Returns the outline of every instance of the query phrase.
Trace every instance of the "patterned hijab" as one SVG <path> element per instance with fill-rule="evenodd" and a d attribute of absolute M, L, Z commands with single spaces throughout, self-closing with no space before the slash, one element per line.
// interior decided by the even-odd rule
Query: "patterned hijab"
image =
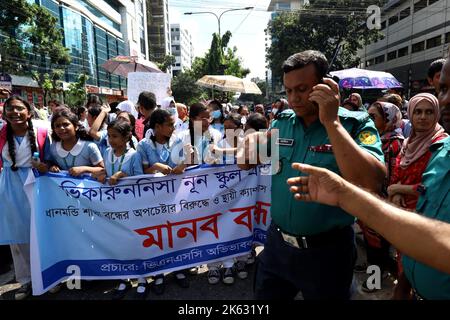
<path fill-rule="evenodd" d="M 381 137 L 380 137 L 383 143 L 394 138 L 399 138 L 403 139 L 403 136 L 398 129 L 401 128 L 402 122 L 402 115 L 398 107 L 392 103 L 386 102 L 377 101 L 370 106 L 375 107 L 378 111 L 383 117 L 385 119 L 386 125 L 384 132 L 380 133 Z"/>
<path fill-rule="evenodd" d="M 428 151 L 432 143 L 436 138 L 444 133 L 444 129 L 438 123 L 440 116 L 439 104 L 438 100 L 434 95 L 427 93 L 421 93 L 416 95 L 409 101 L 408 112 L 408 118 L 412 121 L 414 110 L 420 102 L 425 101 L 429 103 L 434 108 L 434 125 L 427 132 L 416 132 L 413 125 L 410 137 L 404 141 L 401 152 L 401 160 L 400 164 L 402 168 L 405 168 L 417 160 Z"/>

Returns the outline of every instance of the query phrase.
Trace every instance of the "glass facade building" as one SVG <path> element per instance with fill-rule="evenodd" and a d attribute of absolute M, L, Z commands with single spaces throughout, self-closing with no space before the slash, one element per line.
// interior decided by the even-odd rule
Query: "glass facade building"
<path fill-rule="evenodd" d="M 107 36 L 107 32 L 98 27 L 94 27 L 96 49 L 97 65 L 98 82 L 99 86 L 106 87 L 110 87 L 110 81 L 109 74 L 100 66 L 108 60 L 108 49 Z"/>
<path fill-rule="evenodd" d="M 36 0 L 36 3 L 48 9 L 57 18 L 62 29 L 64 37 L 63 44 L 69 51 L 71 58 L 71 63 L 66 69 L 65 82 L 76 82 L 80 74 L 84 73 L 89 76 L 87 83 L 90 85 L 115 89 L 123 89 L 126 85 L 126 79 L 106 72 L 101 66 L 106 61 L 118 55 L 129 55 L 126 51 L 124 41 L 118 37 L 108 32 L 100 26 L 96 25 L 86 16 L 74 9 L 70 8 L 63 3 L 52 0 Z M 78 4 L 86 9 L 105 24 L 120 32 L 120 25 L 105 15 L 86 0 L 79 0 Z M 106 2 L 113 7 L 117 12 L 120 8 L 114 5 L 118 3 L 112 1 Z"/>
<path fill-rule="evenodd" d="M 117 47 L 118 51 L 117 54 L 120 55 L 127 55 L 125 47 L 125 42 L 120 39 L 117 39 Z M 126 81 L 126 79 L 122 77 L 119 77 L 120 83 L 120 87 L 123 88 L 127 86 Z"/>
<path fill-rule="evenodd" d="M 40 5 L 46 8 L 57 18 L 59 23 L 61 23 L 60 17 L 59 4 L 51 0 L 41 0 L 40 3 Z"/>
<path fill-rule="evenodd" d="M 103 22 L 108 25 L 120 32 L 120 25 L 112 20 L 108 17 L 106 16 L 96 8 L 89 3 L 88 1 L 84 0 L 80 0 L 77 2 L 88 10 Z M 116 11 L 118 11 L 118 8 L 116 8 Z"/>
<path fill-rule="evenodd" d="M 115 38 L 107 36 L 108 48 L 108 58 L 112 58 L 118 55 L 118 50 L 117 41 Z M 115 88 L 119 88 L 120 84 L 119 76 L 111 74 L 110 77 L 111 83 L 111 87 Z"/>
<path fill-rule="evenodd" d="M 64 44 L 70 51 L 72 61 L 66 72 L 66 78 L 67 82 L 75 82 L 78 80 L 78 76 L 83 73 L 89 76 L 87 84 L 97 85 L 97 72 L 95 52 L 95 46 L 93 28 L 93 23 L 82 15 L 63 6 L 62 11 L 62 23 L 64 35 Z"/>
<path fill-rule="evenodd" d="M 146 6 L 147 10 L 147 25 L 149 49 L 151 60 L 158 62 L 163 62 L 165 56 L 171 54 L 171 46 L 170 29 L 168 11 L 168 0 L 146 0 L 147 4 Z"/>

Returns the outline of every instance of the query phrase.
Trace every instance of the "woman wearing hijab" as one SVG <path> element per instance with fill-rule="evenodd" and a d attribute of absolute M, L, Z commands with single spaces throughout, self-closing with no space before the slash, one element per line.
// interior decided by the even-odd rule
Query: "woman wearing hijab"
<path fill-rule="evenodd" d="M 393 203 L 408 209 L 415 209 L 418 200 L 422 175 L 426 167 L 431 156 L 429 148 L 432 144 L 448 136 L 438 122 L 440 117 L 439 104 L 437 99 L 434 95 L 426 93 L 422 93 L 415 96 L 410 100 L 408 110 L 408 116 L 412 124 L 412 128 L 410 137 L 404 141 L 401 151 L 396 160 L 396 163 L 391 175 L 390 184 L 387 190 L 389 198 Z"/>
<path fill-rule="evenodd" d="M 128 100 L 120 102 L 117 106 L 117 109 L 121 111 L 125 111 L 131 114 L 137 119 L 138 117 L 138 113 L 134 103 L 132 101 Z"/>
<path fill-rule="evenodd" d="M 370 106 L 368 110 L 369 115 L 374 122 L 376 127 L 379 132 L 382 143 L 382 149 L 384 154 L 387 173 L 387 180 L 385 184 L 386 189 L 391 177 L 391 173 L 396 164 L 396 159 L 401 150 L 404 139 L 401 129 L 402 121 L 402 115 L 400 109 L 394 104 L 386 102 L 377 101 Z M 384 194 L 387 190 L 383 190 Z"/>
<path fill-rule="evenodd" d="M 361 95 L 357 93 L 352 93 L 348 98 L 348 100 L 357 106 L 357 110 L 354 111 L 365 111 L 365 110 L 362 99 Z"/>
<path fill-rule="evenodd" d="M 177 109 L 175 101 L 173 97 L 165 97 L 161 102 L 161 109 L 166 110 L 171 114 L 175 123 L 175 128 L 176 132 L 178 132 L 182 129 L 183 125 L 183 123 L 179 118 Z M 146 139 L 150 136 L 146 135 Z"/>
<path fill-rule="evenodd" d="M 422 175 L 427 166 L 432 154 L 429 149 L 432 144 L 447 137 L 448 136 L 438 122 L 440 117 L 439 103 L 437 99 L 434 95 L 427 93 L 422 93 L 415 96 L 410 100 L 408 108 L 408 117 L 411 121 L 412 127 L 410 137 L 404 141 L 400 154 L 396 157 L 396 164 L 391 174 L 391 184 L 387 190 L 390 201 L 399 206 L 408 209 L 415 210 L 420 193 L 423 192 L 421 183 L 422 179 Z M 409 297 L 411 287 L 403 272 L 401 262 L 400 252 L 397 256 L 399 271 L 398 285 L 395 287 L 394 298 L 399 299 L 404 299 Z"/>
<path fill-rule="evenodd" d="M 398 107 L 392 103 L 376 101 L 368 109 L 369 117 L 373 120 L 381 138 L 387 173 L 386 179 L 383 188 L 383 195 L 387 197 L 387 188 L 391 174 L 396 162 L 396 156 L 400 153 L 404 138 L 399 129 L 402 123 L 402 116 Z M 390 271 L 395 273 L 395 261 L 391 259 L 389 254 L 390 244 L 376 232 L 366 226 L 362 223 L 358 222 L 363 232 L 366 248 L 368 265 L 378 265 L 382 271 Z M 366 272 L 367 266 L 364 264 L 355 266 L 355 271 L 360 272 Z M 376 291 L 367 287 L 367 283 L 365 280 L 362 285 L 362 290 L 370 293 Z"/>

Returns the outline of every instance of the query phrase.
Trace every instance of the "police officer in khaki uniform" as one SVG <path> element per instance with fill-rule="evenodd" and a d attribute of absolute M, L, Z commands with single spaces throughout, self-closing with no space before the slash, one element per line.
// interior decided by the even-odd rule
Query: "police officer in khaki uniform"
<path fill-rule="evenodd" d="M 352 225 L 355 219 L 339 208 L 315 203 L 308 203 L 295 201 L 286 182 L 288 178 L 297 176 L 298 172 L 291 168 L 292 162 L 300 162 L 326 168 L 338 173 L 348 180 L 360 186 L 376 192 L 380 192 L 385 173 L 380 139 L 374 124 L 367 113 L 349 111 L 339 107 L 339 86 L 332 80 L 324 77 L 328 69 L 328 63 L 324 55 L 317 51 L 305 51 L 289 57 L 283 65 L 284 81 L 289 104 L 292 109 L 283 112 L 272 124 L 270 133 L 259 133 L 246 137 L 245 151 L 245 158 L 251 159 L 249 148 L 256 145 L 255 141 L 264 137 L 275 139 L 279 149 L 279 155 L 271 154 L 272 166 L 277 168 L 272 177 L 272 223 L 268 231 L 264 249 L 259 258 L 255 282 L 255 299 L 292 299 L 301 291 L 304 299 L 349 299 L 356 253 Z M 241 169 L 249 169 L 251 165 L 240 164 Z M 274 129 L 278 129 L 279 136 L 275 138 Z"/>

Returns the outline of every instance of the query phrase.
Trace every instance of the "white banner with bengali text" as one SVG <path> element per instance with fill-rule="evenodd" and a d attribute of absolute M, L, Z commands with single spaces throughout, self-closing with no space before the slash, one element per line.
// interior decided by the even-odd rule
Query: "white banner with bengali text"
<path fill-rule="evenodd" d="M 31 233 L 31 259 L 33 294 L 40 295 L 71 276 L 74 270 L 79 270 L 81 279 L 126 279 L 165 273 L 248 254 L 254 243 L 264 244 L 267 230 L 270 224 L 271 186 L 270 166 L 260 166 L 249 171 L 241 171 L 236 165 L 195 168 L 180 175 L 159 176 L 147 175 L 125 178 L 115 186 L 99 183 L 89 178 L 81 179 L 74 178 L 64 173 L 43 175 L 29 180 L 25 188 L 32 206 Z"/>

